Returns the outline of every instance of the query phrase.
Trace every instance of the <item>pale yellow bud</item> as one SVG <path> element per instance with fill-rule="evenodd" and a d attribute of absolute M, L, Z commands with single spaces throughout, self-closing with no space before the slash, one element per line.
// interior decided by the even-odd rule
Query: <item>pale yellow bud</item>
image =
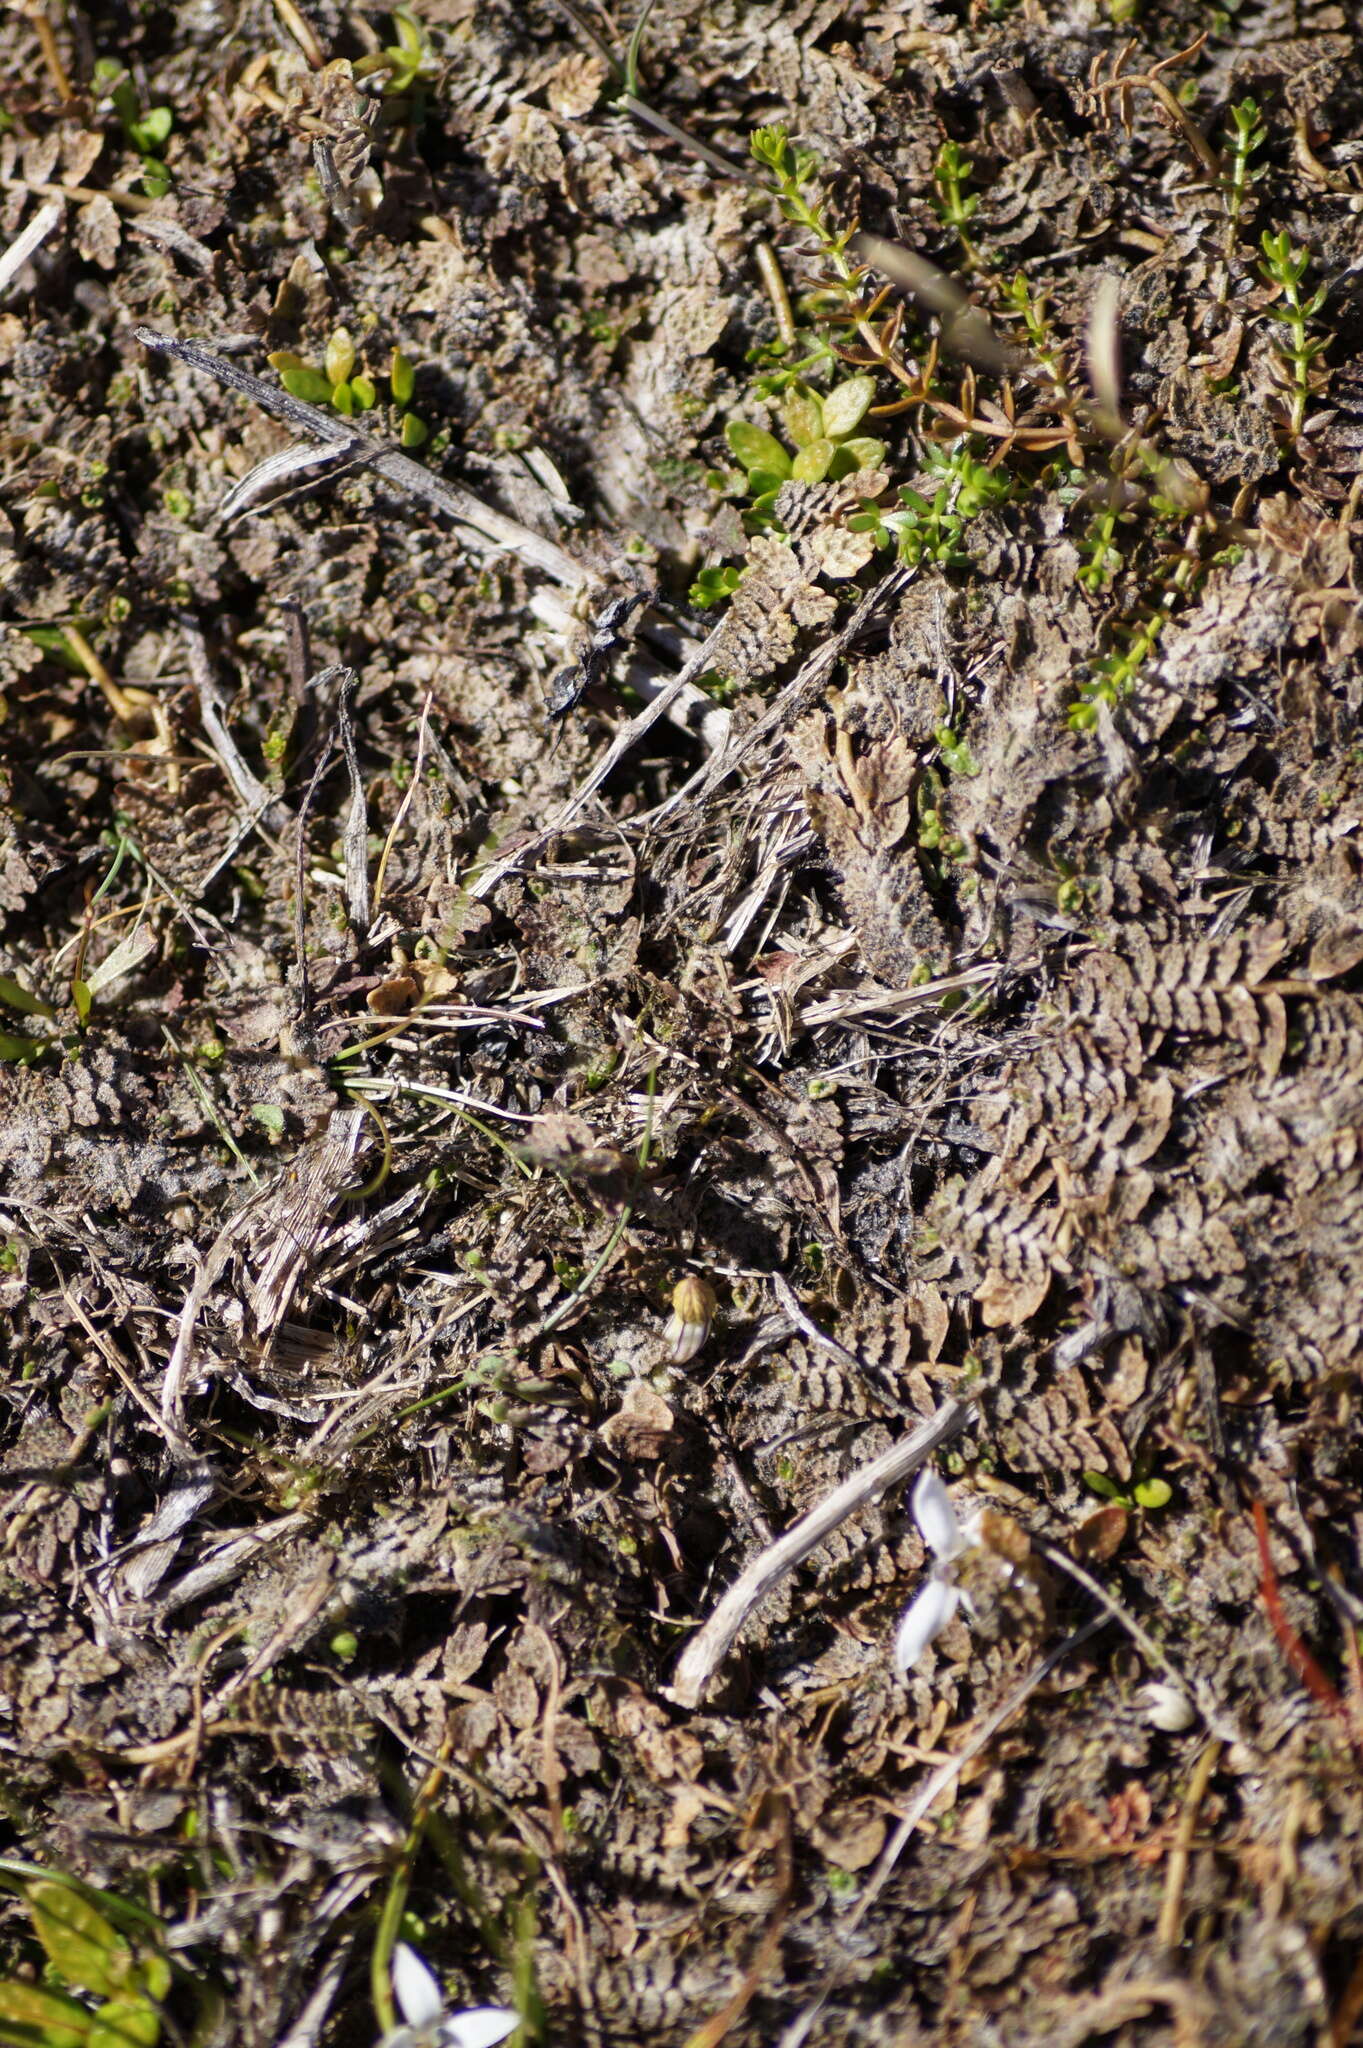
<path fill-rule="evenodd" d="M 706 1342 L 717 1305 L 716 1293 L 707 1282 L 694 1275 L 688 1275 L 677 1284 L 672 1293 L 672 1314 L 665 1333 L 671 1363 L 681 1365 L 695 1357 Z"/>

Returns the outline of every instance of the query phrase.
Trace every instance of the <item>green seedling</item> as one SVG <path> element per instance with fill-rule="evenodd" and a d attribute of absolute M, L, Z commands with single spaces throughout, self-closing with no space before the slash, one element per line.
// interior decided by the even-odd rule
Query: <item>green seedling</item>
<path fill-rule="evenodd" d="M 336 329 L 328 340 L 321 367 L 310 363 L 291 350 L 275 350 L 266 359 L 279 373 L 285 390 L 304 403 L 328 404 L 344 416 L 371 410 L 377 404 L 378 390 L 369 375 L 356 370 L 357 352 L 349 331 L 343 327 Z"/>
<path fill-rule="evenodd" d="M 1225 258 L 1228 263 L 1234 250 L 1251 187 L 1263 174 L 1262 167 L 1254 167 L 1250 161 L 1267 139 L 1267 130 L 1260 120 L 1260 108 L 1252 98 L 1248 97 L 1231 109 L 1232 132 L 1223 162 L 1222 191 L 1226 208 Z"/>
<path fill-rule="evenodd" d="M 1260 241 L 1264 257 L 1259 267 L 1265 280 L 1276 288 L 1280 296 L 1268 309 L 1269 316 L 1281 324 L 1284 332 L 1274 345 L 1281 364 L 1280 377 L 1288 402 L 1288 437 L 1293 446 L 1302 434 L 1310 398 L 1324 383 L 1324 374 L 1312 367 L 1327 345 L 1328 337 L 1308 339 L 1307 326 L 1321 311 L 1328 293 L 1323 285 L 1308 297 L 1302 296 L 1302 285 L 1310 258 L 1304 249 L 1292 249 L 1286 229 L 1276 234 L 1265 230 Z"/>
<path fill-rule="evenodd" d="M 1122 1489 L 1103 1473 L 1087 1470 L 1082 1474 L 1085 1485 L 1101 1499 L 1132 1511 L 1139 1509 L 1154 1511 L 1167 1506 L 1172 1498 L 1172 1489 L 1168 1482 L 1158 1477 L 1148 1477 L 1134 1482 L 1129 1491 Z"/>
<path fill-rule="evenodd" d="M 1124 629 L 1119 647 L 1096 663 L 1092 673 L 1081 683 L 1078 699 L 1067 715 L 1071 730 L 1082 732 L 1091 731 L 1098 723 L 1099 705 L 1113 706 L 1128 694 L 1144 664 L 1154 650 L 1167 619 L 1167 610 L 1157 609 L 1135 627 Z"/>
<path fill-rule="evenodd" d="M 168 105 L 158 105 L 141 112 L 135 87 L 125 67 L 115 59 L 99 59 L 94 67 L 92 82 L 97 92 L 106 93 L 127 140 L 142 158 L 142 180 L 146 193 L 153 198 L 162 196 L 171 188 L 172 176 L 161 155 L 174 126 L 174 112 Z"/>
<path fill-rule="evenodd" d="M 934 168 L 934 182 L 936 189 L 935 209 L 943 223 L 955 231 L 968 264 L 976 268 L 983 268 L 980 252 L 966 230 L 979 206 L 979 195 L 966 195 L 962 189 L 974 168 L 973 161 L 964 156 L 955 142 L 949 138 L 942 143 Z"/>
<path fill-rule="evenodd" d="M 1081 402 L 1071 382 L 1069 365 L 1060 345 L 1056 340 L 1047 315 L 1047 301 L 1044 294 L 1034 294 L 1030 282 L 1020 269 L 1001 289 L 1007 310 L 1021 318 L 1031 352 L 1051 383 L 1051 399 L 1070 431 L 1067 447 L 1076 466 L 1081 463 L 1082 449 L 1076 408 Z"/>
<path fill-rule="evenodd" d="M 966 526 L 984 511 L 1007 501 L 1013 490 L 1013 480 L 1005 473 L 989 468 L 971 455 L 964 436 L 947 449 L 929 446 L 924 467 L 942 479 L 931 499 L 909 485 L 899 488 L 900 508 L 886 513 L 875 507 L 851 516 L 847 523 L 851 530 L 872 532 L 879 548 L 896 547 L 900 560 L 912 567 L 925 561 L 948 567 L 967 567 L 969 559 L 962 546 Z"/>
<path fill-rule="evenodd" d="M 688 594 L 691 603 L 699 608 L 704 609 L 727 600 L 737 589 L 742 577 L 742 569 L 730 564 L 708 567 L 702 570 L 690 587 Z"/>
<path fill-rule="evenodd" d="M 806 384 L 794 382 L 785 396 L 783 420 L 789 447 L 768 431 L 742 419 L 731 419 L 724 430 L 730 449 L 745 472 L 750 505 L 746 523 L 750 532 L 776 526 L 775 502 L 782 485 L 789 481 L 810 483 L 836 479 L 874 467 L 885 458 L 884 442 L 855 432 L 875 397 L 874 379 L 866 374 L 845 380 L 822 398 Z"/>
<path fill-rule="evenodd" d="M 958 736 L 950 725 L 943 723 L 934 728 L 934 737 L 938 744 L 940 761 L 949 773 L 968 779 L 978 776 L 980 770 L 967 744 Z"/>
<path fill-rule="evenodd" d="M 394 32 L 394 41 L 380 50 L 360 59 L 353 67 L 356 80 L 380 73 L 387 73 L 382 85 L 384 99 L 405 98 L 433 79 L 436 69 L 434 54 L 423 25 L 405 10 L 394 10 L 390 16 Z"/>
<path fill-rule="evenodd" d="M 773 196 L 784 217 L 810 235 L 817 247 L 824 269 L 814 281 L 808 303 L 818 321 L 845 334 L 835 348 L 822 339 L 804 362 L 791 368 L 787 375 L 807 374 L 836 356 L 861 368 L 886 373 L 918 399 L 922 397 L 922 379 L 906 365 L 896 347 L 901 315 L 898 309 L 878 327 L 874 319 L 888 293 L 867 288 L 868 266 L 847 256 L 858 223 L 835 230 L 818 187 L 821 166 L 815 152 L 792 145 L 783 123 L 755 130 L 750 141 L 751 154 L 769 175 Z"/>

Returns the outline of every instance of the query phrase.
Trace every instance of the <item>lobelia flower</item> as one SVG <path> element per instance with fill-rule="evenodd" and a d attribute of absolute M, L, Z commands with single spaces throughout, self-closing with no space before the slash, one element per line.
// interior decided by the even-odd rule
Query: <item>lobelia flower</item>
<path fill-rule="evenodd" d="M 901 1672 L 908 1673 L 964 1602 L 970 1612 L 970 1601 L 950 1576 L 951 1565 L 979 1543 L 978 1518 L 973 1518 L 964 1525 L 959 1521 L 946 1488 L 934 1471 L 925 1468 L 915 1486 L 912 1503 L 915 1522 L 935 1559 L 928 1578 L 901 1620 L 894 1642 L 894 1661 Z"/>
<path fill-rule="evenodd" d="M 1198 1717 L 1195 1708 L 1182 1688 L 1166 1681 L 1152 1680 L 1143 1686 L 1137 1696 L 1143 1706 L 1146 1718 L 1158 1729 L 1175 1734 L 1185 1732 L 1194 1725 Z"/>
<path fill-rule="evenodd" d="M 518 2026 L 518 2014 L 504 2007 L 485 2007 L 447 2012 L 437 1980 L 422 1958 L 406 1944 L 397 1944 L 392 1961 L 393 1991 L 406 2025 L 387 2034 L 380 2048 L 494 2048 Z"/>

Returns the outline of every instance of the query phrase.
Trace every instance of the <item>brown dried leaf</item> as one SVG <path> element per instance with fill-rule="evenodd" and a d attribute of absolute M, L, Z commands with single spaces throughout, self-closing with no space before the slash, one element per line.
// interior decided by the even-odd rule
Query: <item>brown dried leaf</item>
<path fill-rule="evenodd" d="M 75 245 L 82 256 L 106 270 L 112 270 L 115 266 L 121 241 L 122 230 L 118 214 L 111 201 L 101 193 L 81 207 L 75 216 L 74 237 Z"/>

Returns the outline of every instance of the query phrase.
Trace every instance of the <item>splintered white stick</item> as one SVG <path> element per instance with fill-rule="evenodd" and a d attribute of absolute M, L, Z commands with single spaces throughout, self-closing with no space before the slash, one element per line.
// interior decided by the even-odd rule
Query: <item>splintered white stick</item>
<path fill-rule="evenodd" d="M 43 206 L 9 246 L 0 255 L 0 294 L 21 270 L 61 218 L 63 211 L 62 202 L 54 200 Z"/>
<path fill-rule="evenodd" d="M 951 1398 L 919 1428 L 852 1475 L 753 1560 L 741 1574 L 679 1658 L 668 1697 L 683 1707 L 696 1708 L 748 1615 L 776 1586 L 847 1518 L 914 1473 L 937 1450 L 961 1432 L 971 1415 L 971 1405 Z"/>

